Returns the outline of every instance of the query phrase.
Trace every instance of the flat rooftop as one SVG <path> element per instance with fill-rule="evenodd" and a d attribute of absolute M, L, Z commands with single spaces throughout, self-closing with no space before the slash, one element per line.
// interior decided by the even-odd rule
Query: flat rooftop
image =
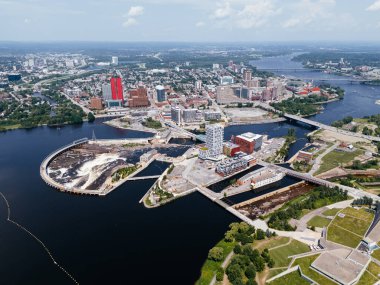
<path fill-rule="evenodd" d="M 311 267 L 331 278 L 335 280 L 340 284 L 348 285 L 354 283 L 360 276 L 367 265 L 368 261 L 370 260 L 369 257 L 363 254 L 356 250 L 344 249 L 337 249 L 322 253 L 311 265 Z"/>
<path fill-rule="evenodd" d="M 251 142 L 256 140 L 262 137 L 262 135 L 256 134 L 249 132 L 236 136 L 238 137 Z"/>

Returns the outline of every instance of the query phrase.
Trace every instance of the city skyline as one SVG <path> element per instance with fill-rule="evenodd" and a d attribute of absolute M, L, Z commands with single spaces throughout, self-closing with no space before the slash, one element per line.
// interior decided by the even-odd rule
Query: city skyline
<path fill-rule="evenodd" d="M 84 0 L 79 3 L 69 0 L 51 2 L 44 0 L 20 0 L 14 1 L 0 0 L 0 25 L 13 28 L 0 30 L 0 40 L 5 41 L 109 41 L 132 42 L 157 41 L 202 42 L 219 42 L 242 41 L 249 42 L 268 41 L 347 41 L 354 39 L 358 41 L 379 41 L 377 35 L 380 30 L 380 0 L 353 1 L 331 0 L 291 0 L 286 3 L 276 0 L 245 0 L 205 1 L 171 0 L 158 1 L 152 0 L 132 1 L 114 0 L 105 2 Z"/>

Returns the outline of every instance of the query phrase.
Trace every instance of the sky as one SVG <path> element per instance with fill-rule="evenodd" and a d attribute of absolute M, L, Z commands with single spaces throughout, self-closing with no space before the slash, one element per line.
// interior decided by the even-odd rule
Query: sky
<path fill-rule="evenodd" d="M 289 41 L 380 41 L 380 0 L 223 0 L 219 1 L 209 0 L 140 0 L 136 1 L 124 0 L 0 0 L 0 41 L 119 41 L 123 42 L 136 41 L 232 42 Z"/>

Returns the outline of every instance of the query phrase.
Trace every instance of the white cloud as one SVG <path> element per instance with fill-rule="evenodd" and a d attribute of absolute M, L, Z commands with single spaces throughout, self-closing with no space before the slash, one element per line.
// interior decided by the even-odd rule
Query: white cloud
<path fill-rule="evenodd" d="M 211 17 L 211 18 L 218 19 L 222 19 L 227 17 L 231 15 L 233 11 L 232 11 L 230 3 L 226 1 L 227 2 L 225 2 L 221 4 L 217 4 L 218 8 L 216 9 Z"/>
<path fill-rule="evenodd" d="M 202 21 L 200 21 L 196 23 L 195 26 L 197 27 L 201 27 L 205 26 L 205 23 Z"/>
<path fill-rule="evenodd" d="M 129 17 L 134 17 L 142 15 L 144 12 L 144 7 L 140 6 L 131 6 L 126 16 Z"/>
<path fill-rule="evenodd" d="M 327 18 L 331 16 L 331 12 L 332 8 L 336 5 L 336 0 L 319 0 L 315 1 L 311 0 L 302 0 L 294 6 L 294 10 L 293 12 L 296 16 L 290 18 L 283 22 L 282 26 L 285 28 L 293 28 L 299 26 L 304 26 L 309 24 L 315 21 L 318 21 L 323 18 Z"/>
<path fill-rule="evenodd" d="M 29 24 L 31 22 L 30 19 L 26 18 L 25 17 L 24 22 L 25 24 Z"/>
<path fill-rule="evenodd" d="M 237 15 L 237 21 L 236 19 L 237 26 L 244 29 L 255 28 L 262 26 L 267 23 L 270 17 L 277 14 L 281 13 L 281 10 L 276 8 L 271 0 L 261 0 L 259 1 L 254 1 L 253 3 L 245 5 L 241 11 Z"/>
<path fill-rule="evenodd" d="M 137 25 L 138 22 L 137 22 L 135 18 L 128 18 L 127 20 L 123 22 L 122 26 L 126 28 L 136 25 Z"/>
<path fill-rule="evenodd" d="M 218 4 L 216 9 L 211 16 L 211 20 L 212 19 L 218 20 L 217 25 L 220 27 L 234 28 L 233 27 L 244 29 L 257 28 L 262 26 L 268 23 L 270 18 L 275 15 L 281 13 L 281 9 L 276 8 L 273 0 L 227 0 L 224 2 Z"/>
<path fill-rule="evenodd" d="M 376 1 L 365 10 L 369 11 L 376 11 L 380 10 L 380 0 L 378 0 Z"/>

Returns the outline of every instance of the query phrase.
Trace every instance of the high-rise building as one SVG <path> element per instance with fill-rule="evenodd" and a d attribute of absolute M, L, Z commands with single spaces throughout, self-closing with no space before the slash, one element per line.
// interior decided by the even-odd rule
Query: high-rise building
<path fill-rule="evenodd" d="M 34 67 L 35 63 L 34 59 L 32 58 L 28 60 L 28 63 L 29 67 Z"/>
<path fill-rule="evenodd" d="M 173 106 L 171 109 L 171 116 L 172 122 L 173 120 L 176 124 L 180 125 L 181 123 L 181 109 L 177 106 Z"/>
<path fill-rule="evenodd" d="M 103 84 L 102 87 L 102 92 L 103 98 L 105 101 L 112 100 L 112 93 L 111 84 L 110 84 L 106 83 L 108 84 Z"/>
<path fill-rule="evenodd" d="M 111 64 L 114 65 L 118 65 L 118 57 L 116 56 L 112 56 Z"/>
<path fill-rule="evenodd" d="M 70 59 L 66 60 L 65 63 L 66 67 L 72 68 L 76 65 L 74 65 L 74 61 Z"/>
<path fill-rule="evenodd" d="M 245 69 L 243 75 L 243 79 L 244 81 L 248 81 L 252 80 L 252 71 L 247 69 Z"/>
<path fill-rule="evenodd" d="M 213 67 L 212 65 L 213 70 L 217 70 L 220 69 L 220 65 L 218 64 L 213 64 Z"/>
<path fill-rule="evenodd" d="M 221 79 L 221 85 L 226 85 L 233 84 L 234 82 L 234 80 L 232 76 L 222 76 Z"/>
<path fill-rule="evenodd" d="M 111 85 L 112 96 L 112 100 L 119 100 L 123 102 L 124 102 L 123 92 L 122 81 L 120 77 L 112 77 L 110 81 Z"/>
<path fill-rule="evenodd" d="M 197 120 L 197 109 L 184 109 L 182 112 L 182 119 L 184 123 L 189 123 L 193 122 Z"/>
<path fill-rule="evenodd" d="M 224 129 L 222 125 L 217 124 L 213 124 L 211 125 L 207 125 L 206 128 L 206 146 L 208 150 L 208 156 L 211 157 L 216 157 L 220 155 L 223 151 L 223 147 Z"/>
<path fill-rule="evenodd" d="M 163 86 L 159 85 L 157 86 L 156 87 L 157 100 L 158 102 L 162 102 L 166 101 L 166 97 L 165 88 Z"/>
<path fill-rule="evenodd" d="M 202 81 L 201 80 L 197 80 L 195 84 L 195 88 L 198 90 L 201 90 L 202 86 Z"/>

